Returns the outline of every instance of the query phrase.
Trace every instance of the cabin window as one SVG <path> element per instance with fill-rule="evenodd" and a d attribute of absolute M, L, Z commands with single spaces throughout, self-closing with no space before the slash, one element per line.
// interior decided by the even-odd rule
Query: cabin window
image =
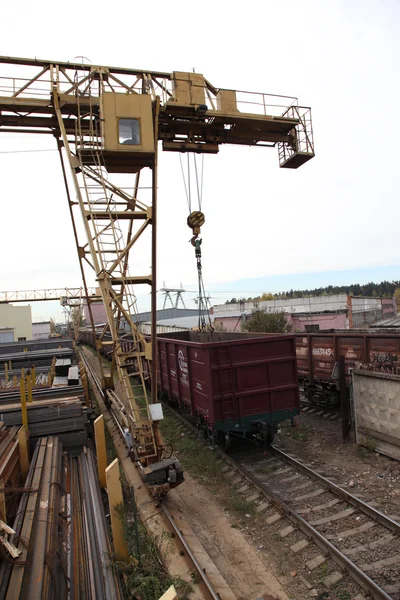
<path fill-rule="evenodd" d="M 119 119 L 118 124 L 119 143 L 125 145 L 141 145 L 140 127 L 140 123 L 138 119 Z"/>

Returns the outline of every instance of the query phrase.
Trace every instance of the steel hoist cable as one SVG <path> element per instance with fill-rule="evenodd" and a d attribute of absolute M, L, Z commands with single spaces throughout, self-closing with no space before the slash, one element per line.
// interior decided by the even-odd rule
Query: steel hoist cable
<path fill-rule="evenodd" d="M 186 182 L 182 158 L 179 156 L 184 185 L 189 211 L 189 215 L 187 219 L 187 224 L 194 234 L 190 241 L 195 250 L 198 279 L 198 305 L 199 309 L 198 322 L 198 331 L 201 332 L 208 330 L 213 331 L 209 310 L 209 302 L 205 292 L 202 270 L 202 264 L 201 260 L 202 256 L 201 250 L 202 240 L 199 236 L 201 231 L 201 227 L 205 222 L 205 217 L 202 211 L 202 200 L 204 172 L 204 155 L 202 155 L 202 162 L 200 175 L 195 154 L 193 156 L 197 201 L 198 210 L 192 210 L 192 197 L 190 156 L 188 152 L 187 157 L 187 180 Z"/>

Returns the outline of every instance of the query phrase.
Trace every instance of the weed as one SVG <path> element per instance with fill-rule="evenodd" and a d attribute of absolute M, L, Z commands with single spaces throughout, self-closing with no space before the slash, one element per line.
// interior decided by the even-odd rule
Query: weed
<path fill-rule="evenodd" d="M 327 574 L 327 570 L 328 568 L 327 563 L 322 563 L 324 564 L 320 565 L 316 571 L 316 577 L 319 582 L 321 582 L 326 578 Z"/>
<path fill-rule="evenodd" d="M 363 445 L 367 450 L 368 452 L 373 453 L 376 451 L 377 443 L 376 445 L 376 440 L 368 436 L 365 436 L 363 443 Z"/>
<path fill-rule="evenodd" d="M 167 541 L 171 541 L 174 537 L 174 536 L 171 532 L 165 531 L 162 534 L 162 539 L 166 540 Z"/>
<path fill-rule="evenodd" d="M 287 434 L 289 436 L 293 439 L 299 441 L 303 442 L 308 440 L 308 430 L 303 426 L 297 426 L 299 427 L 294 427 L 289 430 Z"/>
<path fill-rule="evenodd" d="M 138 529 L 140 556 L 138 555 L 133 505 L 131 500 L 128 496 L 125 506 L 118 507 L 118 512 L 123 522 L 130 555 L 133 559 L 128 567 L 123 563 L 117 561 L 113 564 L 123 576 L 124 596 L 130 598 L 139 597 L 143 600 L 153 600 L 160 597 L 171 585 L 175 586 L 180 598 L 186 600 L 193 590 L 191 584 L 178 577 L 172 577 L 165 568 L 154 541 L 148 534 L 142 523 L 138 522 Z M 192 583 L 196 582 L 192 574 Z M 166 537 L 172 535 L 165 532 Z"/>
<path fill-rule="evenodd" d="M 351 594 L 346 590 L 341 590 L 337 592 L 336 593 L 337 599 L 340 600 L 350 600 L 351 596 Z"/>
<path fill-rule="evenodd" d="M 277 570 L 278 574 L 282 576 L 285 576 L 287 573 L 287 568 L 285 563 L 281 562 L 278 565 Z"/>
<path fill-rule="evenodd" d="M 200 581 L 200 577 L 198 573 L 192 572 L 191 575 L 191 579 L 193 583 L 193 584 L 197 585 Z"/>
<path fill-rule="evenodd" d="M 243 517 L 247 514 L 252 516 L 256 515 L 255 506 L 253 502 L 249 502 L 242 497 L 239 493 L 234 490 L 230 490 L 229 494 L 227 498 L 222 498 L 225 500 L 224 503 L 226 507 L 230 511 L 236 514 L 241 517 Z"/>

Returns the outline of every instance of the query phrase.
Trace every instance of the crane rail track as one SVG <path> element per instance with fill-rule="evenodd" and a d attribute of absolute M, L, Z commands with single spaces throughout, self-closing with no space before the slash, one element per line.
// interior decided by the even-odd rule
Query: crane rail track
<path fill-rule="evenodd" d="M 395 592 L 400 591 L 400 583 L 396 586 L 391 586 L 390 595 L 342 551 L 332 543 L 274 490 L 263 482 L 246 467 L 217 447 L 215 450 L 218 454 L 229 466 L 234 473 L 233 478 L 239 475 L 249 483 L 254 488 L 275 505 L 278 510 L 285 515 L 309 538 L 322 550 L 325 556 L 330 556 L 339 567 L 344 571 L 366 592 L 375 600 L 393 600 L 392 593 L 392 588 L 396 588 Z M 390 518 L 305 465 L 293 457 L 288 455 L 273 445 L 272 449 L 275 456 L 296 470 L 318 482 L 319 485 L 342 500 L 351 505 L 377 523 L 388 529 L 400 540 L 400 524 Z M 166 405 L 176 418 L 183 422 L 188 428 L 197 433 L 197 429 L 185 417 L 170 406 Z"/>
<path fill-rule="evenodd" d="M 165 505 L 166 504 L 161 504 L 162 511 L 174 532 L 174 534 L 187 557 L 191 562 L 194 568 L 194 570 L 198 575 L 203 588 L 206 592 L 206 597 L 212 600 L 221 600 L 220 595 L 216 592 L 205 571 L 192 551 L 179 527 L 175 521 L 173 516 Z M 90 364 L 83 352 L 80 352 L 83 362 L 97 389 L 100 394 L 103 394 L 100 380 L 96 372 Z M 111 411 L 114 420 L 121 435 L 124 439 L 119 422 Z"/>

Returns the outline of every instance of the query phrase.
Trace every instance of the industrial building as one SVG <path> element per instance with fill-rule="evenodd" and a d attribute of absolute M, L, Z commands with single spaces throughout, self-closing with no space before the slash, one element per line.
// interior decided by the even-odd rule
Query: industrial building
<path fill-rule="evenodd" d="M 15 306 L 11 304 L 0 304 L 0 343 L 6 343 L 29 340 L 32 340 L 32 323 L 31 306 Z"/>
<path fill-rule="evenodd" d="M 240 331 L 243 324 L 250 315 L 257 309 L 269 312 L 285 312 L 288 321 L 292 327 L 292 331 L 307 331 L 311 332 L 320 330 L 333 329 L 366 328 L 383 318 L 388 319 L 396 316 L 396 306 L 394 298 L 372 297 L 354 297 L 343 294 L 338 295 L 280 299 L 268 301 L 215 305 L 211 310 L 214 325 L 218 325 L 228 331 Z"/>
<path fill-rule="evenodd" d="M 51 332 L 50 321 L 38 321 L 40 322 L 36 322 L 32 323 L 32 339 L 34 340 L 47 339 L 50 337 Z"/>

